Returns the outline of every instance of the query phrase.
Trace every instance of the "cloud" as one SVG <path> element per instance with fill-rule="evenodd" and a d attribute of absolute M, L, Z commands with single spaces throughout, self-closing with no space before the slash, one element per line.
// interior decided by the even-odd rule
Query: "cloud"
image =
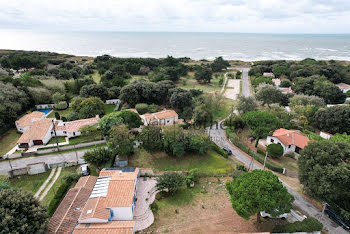
<path fill-rule="evenodd" d="M 60 30 L 81 30 L 86 31 L 91 30 L 124 31 L 204 31 L 282 33 L 350 33 L 350 0 L 300 0 L 296 1 L 284 0 L 155 0 L 62 0 L 58 1 L 48 0 L 18 0 L 14 1 L 0 0 L 0 28 L 26 28 Z"/>

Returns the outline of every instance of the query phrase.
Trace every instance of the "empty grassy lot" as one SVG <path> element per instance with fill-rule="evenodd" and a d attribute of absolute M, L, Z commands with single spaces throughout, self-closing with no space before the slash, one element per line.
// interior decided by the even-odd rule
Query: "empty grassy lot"
<path fill-rule="evenodd" d="M 7 132 L 0 136 L 0 156 L 1 156 L 5 154 L 15 146 L 16 146 L 17 141 L 21 135 L 22 134 L 18 133 L 16 129 L 11 129 L 7 131 Z"/>

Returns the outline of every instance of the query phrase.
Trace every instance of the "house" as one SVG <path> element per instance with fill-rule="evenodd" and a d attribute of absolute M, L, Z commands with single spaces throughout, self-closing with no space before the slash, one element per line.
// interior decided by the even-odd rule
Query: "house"
<path fill-rule="evenodd" d="M 285 94 L 290 93 L 294 93 L 294 92 L 291 87 L 286 88 L 278 87 L 279 90 L 281 90 L 281 92 Z"/>
<path fill-rule="evenodd" d="M 140 114 L 141 119 L 145 126 L 152 124 L 157 125 L 171 125 L 175 123 L 178 123 L 179 119 L 178 118 L 178 114 L 173 110 L 164 110 L 159 112 L 153 113 L 148 113 L 141 115 Z"/>
<path fill-rule="evenodd" d="M 106 100 L 105 103 L 108 104 L 120 104 L 121 103 L 120 99 L 109 99 L 111 100 Z"/>
<path fill-rule="evenodd" d="M 96 124 L 97 124 L 100 119 L 97 115 L 96 117 L 85 119 L 77 120 L 68 122 L 64 122 L 60 120 L 56 121 L 55 128 L 55 129 L 57 136 L 66 136 L 69 138 L 79 136 L 81 135 L 80 129 L 86 126 L 90 126 Z M 54 137 L 54 132 L 53 135 Z"/>
<path fill-rule="evenodd" d="M 336 84 L 340 90 L 344 93 L 348 93 L 346 92 L 350 91 L 350 85 L 345 83 L 338 83 L 340 84 Z"/>
<path fill-rule="evenodd" d="M 22 133 L 21 137 L 17 141 L 19 148 L 29 148 L 35 145 L 46 145 L 55 134 L 58 136 L 73 137 L 81 135 L 80 129 L 85 126 L 92 125 L 98 123 L 100 118 L 98 116 L 93 118 L 79 120 L 68 122 L 64 122 L 61 120 L 57 120 L 54 118 L 46 118 L 45 113 L 37 111 L 33 111 L 33 112 L 25 115 L 15 122 L 16 127 L 18 131 Z"/>
<path fill-rule="evenodd" d="M 272 144 L 279 144 L 283 147 L 284 153 L 290 152 L 294 152 L 299 154 L 300 150 L 304 149 L 304 147 L 308 144 L 309 140 L 306 136 L 304 136 L 297 130 L 289 130 L 281 128 L 276 130 L 275 130 L 272 136 L 268 136 L 266 141 L 267 145 Z"/>
<path fill-rule="evenodd" d="M 275 86 L 279 87 L 281 83 L 281 80 L 277 78 L 276 79 L 272 79 L 272 81 L 275 85 Z"/>
<path fill-rule="evenodd" d="M 109 168 L 101 170 L 101 171 L 89 198 L 84 207 L 78 220 L 78 224 L 73 231 L 74 234 L 87 233 L 134 233 L 134 227 L 135 221 L 133 220 L 135 207 L 135 200 L 137 188 L 137 184 L 140 172 L 138 168 Z"/>
<path fill-rule="evenodd" d="M 48 233 L 72 233 L 75 227 L 87 200 L 88 200 L 93 189 L 95 185 L 97 178 L 96 176 L 86 176 L 80 178 L 75 187 L 69 190 L 60 204 L 51 218 L 48 225 Z"/>
<path fill-rule="evenodd" d="M 270 72 L 265 72 L 264 71 L 263 76 L 275 78 L 275 77 L 274 73 Z"/>

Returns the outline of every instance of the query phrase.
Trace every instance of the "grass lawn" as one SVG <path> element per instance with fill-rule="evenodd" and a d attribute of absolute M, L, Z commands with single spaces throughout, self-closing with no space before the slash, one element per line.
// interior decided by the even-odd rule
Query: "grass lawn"
<path fill-rule="evenodd" d="M 221 120 L 225 118 L 231 113 L 233 108 L 236 104 L 237 102 L 233 100 L 225 98 L 224 101 L 224 107 L 220 109 L 220 110 L 213 113 L 213 119 L 219 121 L 217 120 Z"/>
<path fill-rule="evenodd" d="M 53 136 L 47 144 L 56 144 L 56 138 L 54 137 Z M 57 137 L 58 143 L 66 142 L 65 141 L 65 137 Z"/>
<path fill-rule="evenodd" d="M 99 74 L 97 70 L 96 71 L 95 69 L 93 74 L 86 75 L 85 77 L 90 77 L 90 75 L 93 79 L 95 83 L 99 84 L 101 79 L 101 75 Z"/>
<path fill-rule="evenodd" d="M 105 113 L 106 115 L 114 111 L 116 107 L 116 105 L 112 104 L 105 104 L 104 110 L 105 108 Z"/>
<path fill-rule="evenodd" d="M 185 155 L 181 158 L 172 157 L 168 156 L 165 152 L 160 152 L 150 153 L 140 148 L 135 151 L 135 154 L 129 157 L 129 166 L 134 167 L 147 168 L 151 168 L 156 171 L 188 171 L 194 168 L 198 168 L 202 173 L 210 175 L 230 175 L 235 167 L 233 162 L 220 156 L 213 151 L 209 151 L 206 155 Z"/>
<path fill-rule="evenodd" d="M 16 145 L 17 141 L 21 135 L 22 134 L 18 133 L 16 129 L 11 129 L 7 131 L 7 132 L 0 136 L 0 155 L 4 155 Z"/>
<path fill-rule="evenodd" d="M 95 141 L 97 141 L 101 140 L 101 133 L 96 133 L 98 134 L 92 134 L 88 136 L 80 136 L 72 138 L 69 139 L 69 145 L 74 145 L 84 143 Z"/>
<path fill-rule="evenodd" d="M 283 156 L 281 158 L 277 159 L 271 159 L 269 160 L 280 166 L 288 169 L 292 171 L 298 172 L 298 165 L 297 160 L 289 157 Z"/>
<path fill-rule="evenodd" d="M 222 87 L 223 86 L 219 84 L 219 78 L 215 78 L 213 75 L 213 79 L 212 79 L 210 84 L 201 84 L 197 82 L 194 77 L 194 73 L 190 71 L 186 77 L 181 77 L 179 82 L 177 84 L 178 87 L 186 89 L 199 89 L 204 91 L 202 92 L 211 92 L 220 91 Z M 219 73 L 222 74 L 223 76 L 223 73 Z"/>
<path fill-rule="evenodd" d="M 64 110 L 54 110 L 46 117 L 49 118 L 55 118 L 55 114 L 53 113 L 58 112 L 62 118 L 62 116 L 63 116 L 67 118 L 69 114 L 70 114 L 74 111 L 73 110 L 72 108 L 68 108 Z"/>
<path fill-rule="evenodd" d="M 79 166 L 71 166 L 73 167 L 68 167 L 62 168 L 61 174 L 60 175 L 52 187 L 47 194 L 44 199 L 43 199 L 41 204 L 45 206 L 49 205 L 50 201 L 52 200 L 60 185 L 62 184 L 64 177 L 69 175 L 72 174 L 78 173 L 78 170 Z M 72 188 L 74 185 L 76 184 L 72 184 Z"/>
<path fill-rule="evenodd" d="M 34 193 L 37 192 L 40 187 L 48 177 L 51 172 L 51 170 L 49 170 L 44 173 L 33 175 L 22 175 L 11 179 L 7 179 L 7 184 L 8 182 L 9 186 L 17 189 L 22 189 L 22 190 Z"/>

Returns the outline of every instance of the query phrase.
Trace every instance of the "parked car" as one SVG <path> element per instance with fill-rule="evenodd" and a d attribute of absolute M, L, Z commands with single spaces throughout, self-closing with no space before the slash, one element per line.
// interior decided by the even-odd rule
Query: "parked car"
<path fill-rule="evenodd" d="M 344 228 L 344 229 L 349 230 L 350 230 L 350 224 L 344 220 L 344 218 L 337 212 L 327 204 L 325 208 L 324 213 L 326 213 L 329 217 L 331 219 Z"/>
<path fill-rule="evenodd" d="M 87 164 L 83 164 L 85 165 L 81 165 L 81 172 L 82 176 L 86 176 L 90 175 L 90 170 Z"/>
<path fill-rule="evenodd" d="M 221 148 L 229 155 L 232 155 L 232 151 L 228 148 L 226 147 Z"/>
<path fill-rule="evenodd" d="M 288 215 L 287 213 L 284 213 L 280 215 L 274 217 L 270 214 L 264 211 L 262 211 L 261 210 L 260 215 L 265 218 L 267 217 L 270 218 L 285 219 L 289 216 Z"/>

